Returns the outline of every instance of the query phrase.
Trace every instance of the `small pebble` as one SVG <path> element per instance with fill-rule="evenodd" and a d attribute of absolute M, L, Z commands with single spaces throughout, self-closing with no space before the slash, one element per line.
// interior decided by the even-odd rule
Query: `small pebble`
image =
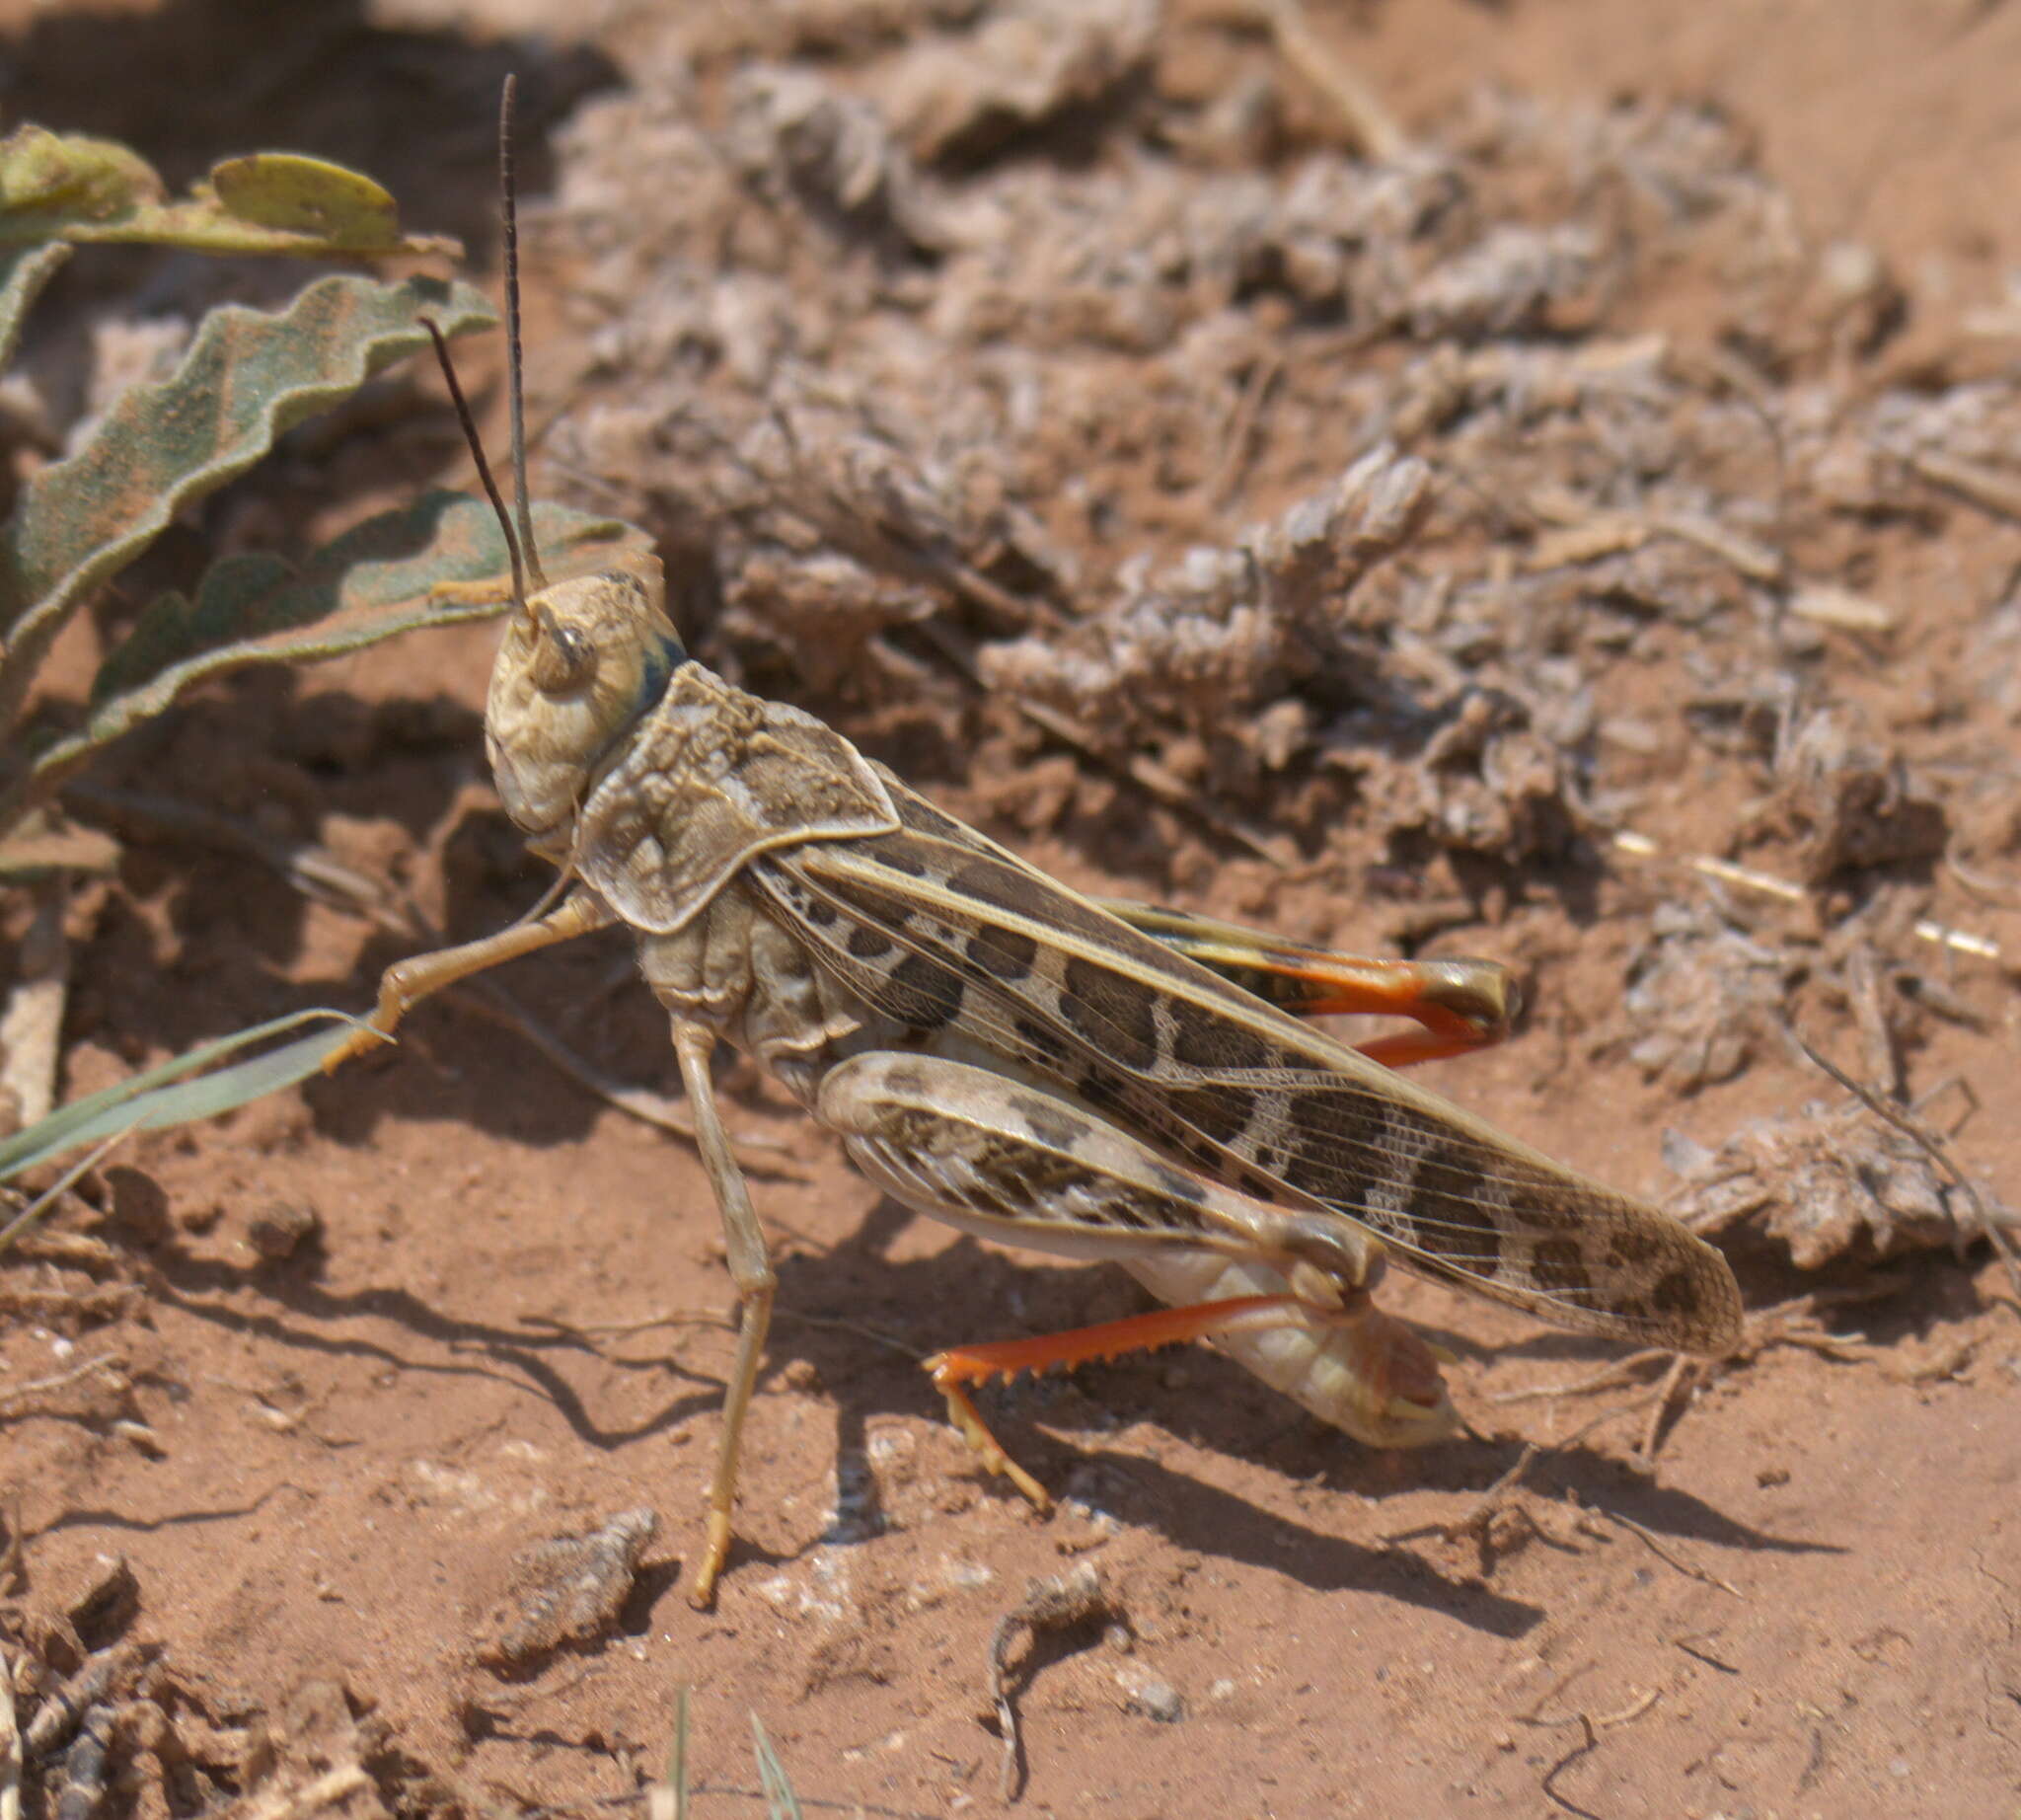
<path fill-rule="evenodd" d="M 1159 1723 L 1171 1724 L 1179 1722 L 1185 1715 L 1185 1706 L 1181 1695 L 1167 1683 L 1145 1672 L 1134 1664 L 1117 1670 L 1117 1680 L 1124 1693 L 1126 1709 L 1144 1715 Z"/>
<path fill-rule="evenodd" d="M 320 1232 L 320 1218 L 313 1210 L 298 1203 L 277 1201 L 269 1204 L 254 1216 L 249 1226 L 248 1237 L 255 1251 L 265 1260 L 275 1262 L 286 1259 Z"/>

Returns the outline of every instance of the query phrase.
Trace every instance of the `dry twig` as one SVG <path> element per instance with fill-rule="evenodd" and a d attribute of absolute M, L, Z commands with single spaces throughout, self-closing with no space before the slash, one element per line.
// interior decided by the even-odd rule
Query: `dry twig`
<path fill-rule="evenodd" d="M 1592 1513 L 1618 1526 L 1637 1538 L 1660 1559 L 1686 1577 L 1714 1587 L 1738 1599 L 1744 1599 L 1745 1595 L 1723 1579 L 1681 1559 L 1667 1551 L 1646 1527 L 1614 1511 L 1595 1506 Z"/>
<path fill-rule="evenodd" d="M 1677 1355 L 1660 1383 L 1637 1452 L 1645 1463 L 1653 1463 L 1657 1450 L 1689 1393 L 1705 1381 L 1705 1367 L 1701 1361 L 1682 1353 Z"/>
<path fill-rule="evenodd" d="M 228 1820 L 306 1820 L 334 1808 L 369 1783 L 367 1774 L 359 1764 L 353 1762 L 337 1766 L 312 1781 L 298 1786 L 268 1787 L 258 1792 L 228 1815 Z"/>
<path fill-rule="evenodd" d="M 1299 0 L 1261 0 L 1280 54 L 1324 96 L 1340 116 L 1359 148 L 1377 162 L 1390 162 L 1404 155 L 1411 145 L 1407 135 L 1369 84 L 1314 32 Z"/>
<path fill-rule="evenodd" d="M 13 1693 L 12 1665 L 5 1651 L 0 1651 L 0 1820 L 20 1820 L 23 1762 L 22 1742 Z"/>
<path fill-rule="evenodd" d="M 1853 1079 L 1809 1043 L 1793 1024 L 1784 1024 L 1785 1033 L 1807 1058 L 1874 1114 L 1922 1149 L 1935 1167 L 1969 1202 L 1979 1225 L 2000 1256 L 2011 1287 L 2017 1312 L 2021 1312 L 2021 1247 L 2003 1220 L 1996 1220 L 1977 1187 L 1955 1162 L 1940 1139 L 1907 1108 L 1890 1102 Z"/>
<path fill-rule="evenodd" d="M 1000 1620 L 993 1633 L 989 1656 L 989 1690 L 998 1717 L 1004 1745 L 999 1797 L 1008 1804 L 1020 1792 L 1023 1760 L 1017 1713 L 1007 1683 L 1008 1653 L 1018 1630 L 1061 1630 L 1108 1613 L 1112 1609 L 1098 1569 L 1085 1561 L 1061 1576 L 1029 1582 L 1024 1600 Z"/>
<path fill-rule="evenodd" d="M 1624 828 L 1613 833 L 1611 846 L 1618 852 L 1634 858 L 1665 861 L 1713 880 L 1792 903 L 1810 903 L 1812 894 L 1804 887 L 1751 868 L 1705 855 L 1678 857 L 1665 855 L 1653 839 Z M 1999 963 L 2004 960 L 1999 947 L 1988 939 L 1926 919 L 1917 919 L 1911 928 L 1915 938 L 1951 950 Z"/>
<path fill-rule="evenodd" d="M 1582 1379 L 1524 1388 L 1498 1394 L 1485 1400 L 1494 1404 L 1509 1404 L 1523 1402 L 1554 1399 L 1561 1396 L 1582 1395 L 1634 1382 L 1631 1375 L 1644 1364 L 1675 1357 L 1669 1348 L 1649 1348 L 1611 1363 L 1598 1372 Z"/>
<path fill-rule="evenodd" d="M 29 1412 L 36 1399 L 47 1393 L 65 1388 L 103 1370 L 122 1385 L 123 1359 L 116 1355 L 107 1354 L 87 1361 L 67 1371 L 8 1388 L 0 1394 L 0 1420 L 6 1420 Z"/>
<path fill-rule="evenodd" d="M 69 950 L 62 924 L 67 894 L 64 876 L 59 872 L 33 885 L 36 906 L 31 926 L 21 945 L 17 960 L 17 976 L 0 1021 L 0 1090 L 18 1129 L 33 1125 L 47 1115 L 54 1105 L 62 1024 L 69 977 Z"/>

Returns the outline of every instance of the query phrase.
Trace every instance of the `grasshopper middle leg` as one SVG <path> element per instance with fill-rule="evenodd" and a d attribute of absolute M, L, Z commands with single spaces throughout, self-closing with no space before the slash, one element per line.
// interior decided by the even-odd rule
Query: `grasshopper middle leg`
<path fill-rule="evenodd" d="M 690 1589 L 690 1601 L 699 1608 L 709 1607 L 730 1547 L 741 1430 L 753 1397 L 770 1324 L 776 1281 L 766 1245 L 741 1170 L 719 1119 L 710 1068 L 716 1042 L 715 1032 L 707 1024 L 676 1019 L 673 1039 L 695 1122 L 698 1147 L 722 1218 L 728 1266 L 741 1303 L 736 1351 L 723 1408 L 723 1424 L 711 1485 L 704 1548 Z"/>

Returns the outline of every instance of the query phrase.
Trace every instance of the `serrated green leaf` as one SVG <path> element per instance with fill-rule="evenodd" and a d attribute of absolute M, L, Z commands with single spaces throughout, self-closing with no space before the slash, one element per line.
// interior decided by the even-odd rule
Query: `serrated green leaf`
<path fill-rule="evenodd" d="M 167 707 L 194 683 L 254 665 L 323 661 L 404 634 L 496 616 L 509 606 L 509 559 L 501 530 L 487 502 L 437 491 L 407 506 L 369 519 L 311 556 L 299 570 L 266 555 L 225 558 L 204 576 L 193 600 L 169 594 L 150 605 L 127 640 L 107 659 L 93 687 L 93 710 L 84 726 L 38 753 L 28 774 L 0 796 L 0 830 L 108 743 Z M 534 506 L 535 533 L 551 576 L 559 578 L 646 544 L 645 533 L 620 522 L 542 502 Z M 494 598 L 444 603 L 430 600 L 438 584 L 469 585 L 497 581 Z"/>
<path fill-rule="evenodd" d="M 403 237 L 393 196 L 370 178 L 326 161 L 285 153 L 260 153 L 223 162 L 186 197 L 172 202 L 158 174 L 132 150 L 114 142 L 24 125 L 0 141 L 0 244 L 50 241 L 166 244 L 205 253 L 343 257 L 460 253 L 455 242 L 435 237 Z"/>
<path fill-rule="evenodd" d="M 69 257 L 69 248 L 59 243 L 36 248 L 20 248 L 0 253 L 0 370 L 11 362 L 27 314 L 43 287 Z"/>
<path fill-rule="evenodd" d="M 257 462 L 283 431 L 345 398 L 374 373 L 427 343 L 419 318 L 431 315 L 447 336 L 494 326 L 496 317 L 483 294 L 466 285 L 416 275 L 395 285 L 356 276 L 331 276 L 309 285 L 279 314 L 230 306 L 210 313 L 177 372 L 166 381 L 133 387 L 116 401 L 76 455 L 43 469 L 23 490 L 13 517 L 0 533 L 0 729 L 12 725 L 50 643 L 91 589 L 137 556 L 182 507 L 226 484 Z"/>
<path fill-rule="evenodd" d="M 193 602 L 180 592 L 169 592 L 153 602 L 99 668 L 90 698 L 95 708 L 141 687 L 183 659 L 229 644 L 241 633 L 251 639 L 277 628 L 274 600 L 287 594 L 297 571 L 276 554 L 259 553 L 224 557 L 202 575 Z"/>

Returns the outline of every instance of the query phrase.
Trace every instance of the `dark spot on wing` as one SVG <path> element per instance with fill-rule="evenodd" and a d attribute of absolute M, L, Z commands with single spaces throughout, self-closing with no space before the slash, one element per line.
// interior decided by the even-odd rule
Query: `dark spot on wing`
<path fill-rule="evenodd" d="M 1267 1068 L 1281 1057 L 1263 1038 L 1197 1004 L 1176 996 L 1168 1001 L 1172 1029 L 1172 1059 L 1178 1063 L 1205 1071 L 1222 1072 Z"/>
<path fill-rule="evenodd" d="M 964 990 L 961 979 L 946 967 L 920 954 L 908 954 L 891 972 L 875 993 L 879 1007 L 896 1022 L 914 1028 L 935 1028 L 951 1022 L 959 1012 Z"/>
<path fill-rule="evenodd" d="M 1469 1274 L 1490 1279 L 1501 1262 L 1501 1236 L 1475 1199 L 1481 1178 L 1478 1159 L 1469 1149 L 1455 1145 L 1435 1145 L 1412 1166 L 1408 1183 L 1407 1213 L 1412 1225 L 1412 1241 L 1421 1249 L 1454 1264 Z"/>
<path fill-rule="evenodd" d="M 1662 1314 L 1692 1319 L 1701 1313 L 1701 1300 L 1697 1283 L 1691 1273 L 1683 1269 L 1673 1269 L 1659 1279 L 1650 1292 L 1650 1305 Z"/>
<path fill-rule="evenodd" d="M 950 874 L 945 881 L 948 890 L 982 903 L 1042 919 L 1050 908 L 1042 881 L 989 858 L 977 858 Z"/>
<path fill-rule="evenodd" d="M 1262 1170 L 1243 1164 L 1235 1166 L 1230 1173 L 1233 1184 L 1261 1199 L 1269 1199 L 1281 1192 L 1284 1184 L 1281 1179 Z"/>
<path fill-rule="evenodd" d="M 1591 1227 L 1591 1216 L 1564 1203 L 1565 1186 L 1533 1177 L 1524 1182 L 1524 1190 L 1516 1198 L 1517 1217 L 1533 1232 L 1585 1234 Z M 1513 1172 L 1512 1165 L 1501 1163 L 1496 1172 L 1506 1179 Z"/>
<path fill-rule="evenodd" d="M 853 957 L 863 960 L 874 960 L 890 952 L 894 946 L 893 942 L 874 928 L 863 924 L 857 924 L 852 928 L 847 940 L 847 951 Z"/>
<path fill-rule="evenodd" d="M 1300 1184 L 1318 1197 L 1352 1207 L 1360 1202 L 1364 1189 L 1379 1169 L 1390 1167 L 1380 1153 L 1388 1129 L 1382 1108 L 1364 1089 L 1345 1088 L 1300 1094 L 1289 1102 L 1286 1123 L 1298 1143 L 1301 1172 Z"/>
<path fill-rule="evenodd" d="M 1413 1201 L 1422 1196 L 1428 1203 L 1453 1204 L 1472 1203 L 1482 1186 L 1481 1158 L 1470 1148 L 1453 1144 L 1435 1144 L 1413 1164 L 1409 1185 Z"/>
<path fill-rule="evenodd" d="M 1125 1086 L 1121 1078 L 1105 1068 L 1091 1064 L 1080 1074 L 1073 1084 L 1082 1097 L 1092 1106 L 1105 1109 L 1119 1105 L 1125 1099 Z"/>
<path fill-rule="evenodd" d="M 1012 1033 L 1023 1047 L 1019 1059 L 1041 1064 L 1050 1064 L 1056 1071 L 1067 1062 L 1071 1054 L 1070 1046 L 1056 1031 L 1041 1024 L 1020 1016 L 1012 1019 Z"/>
<path fill-rule="evenodd" d="M 1216 1088 L 1176 1091 L 1168 1097 L 1172 1106 L 1185 1121 L 1216 1145 L 1229 1145 L 1247 1127 L 1254 1105 L 1254 1097 L 1244 1092 Z"/>
<path fill-rule="evenodd" d="M 948 889 L 982 903 L 1014 911 L 1067 936 L 1079 938 L 1095 948 L 1127 953 L 1134 962 L 1160 974 L 1186 973 L 1188 964 L 1160 942 L 1138 932 L 1098 906 L 1085 902 L 1043 875 L 987 856 L 978 856 L 945 879 Z"/>
<path fill-rule="evenodd" d="M 1103 1054 L 1128 1069 L 1147 1071 L 1157 1064 L 1158 1050 L 1154 1012 L 1158 994 L 1136 980 L 1076 955 L 1068 958 L 1060 1001 L 1062 1013 L 1078 1033 Z"/>
<path fill-rule="evenodd" d="M 1110 1191 L 1101 1202 L 1102 1212 L 1110 1223 L 1127 1227 L 1134 1230 L 1151 1230 L 1164 1224 L 1128 1189 Z"/>
<path fill-rule="evenodd" d="M 1651 1233 L 1624 1222 L 1608 1233 L 1609 1262 L 1614 1268 L 1622 1268 L 1646 1262 L 1662 1250 L 1659 1242 Z"/>
<path fill-rule="evenodd" d="M 1023 1118 L 1032 1135 L 1041 1143 L 1063 1152 L 1071 1152 L 1084 1127 L 1069 1111 L 1039 1094 L 1017 1096 L 1010 1101 L 1011 1108 Z"/>
<path fill-rule="evenodd" d="M 1548 1291 L 1590 1293 L 1592 1285 L 1585 1265 L 1583 1248 L 1574 1241 L 1550 1240 L 1535 1244 L 1532 1249 L 1532 1273 L 1534 1283 Z"/>
<path fill-rule="evenodd" d="M 965 952 L 970 959 L 994 977 L 1009 982 L 1021 980 L 1030 974 L 1037 952 L 1036 941 L 1018 932 L 984 925 L 975 930 L 967 940 Z"/>

